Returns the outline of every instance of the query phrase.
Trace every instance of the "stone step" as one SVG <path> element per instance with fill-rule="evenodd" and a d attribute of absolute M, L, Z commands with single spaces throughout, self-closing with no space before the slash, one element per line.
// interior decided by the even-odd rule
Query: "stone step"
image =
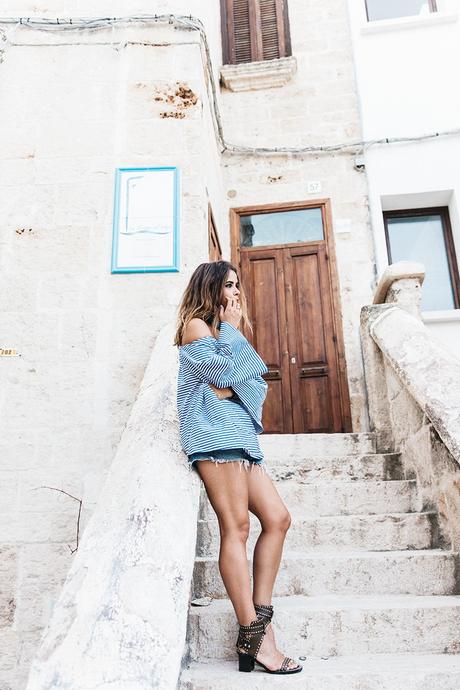
<path fill-rule="evenodd" d="M 259 437 L 261 447 L 265 455 L 271 460 L 285 462 L 290 462 L 295 459 L 310 456 L 330 456 L 364 454 L 374 453 L 376 449 L 376 439 L 374 433 L 346 433 L 324 434 L 263 434 Z"/>
<path fill-rule="evenodd" d="M 301 656 L 314 657 L 373 654 L 413 653 L 450 654 L 460 652 L 460 596 L 409 596 L 403 595 L 359 596 L 329 595 L 312 597 L 293 596 L 273 598 L 274 616 L 272 623 L 279 649 L 293 658 Z M 238 627 L 230 600 L 213 600 L 209 606 L 190 608 L 188 639 L 191 662 L 200 660 L 235 659 L 235 645 Z"/>
<path fill-rule="evenodd" d="M 384 454 L 373 454 L 321 457 L 317 456 L 305 456 L 289 460 L 288 462 L 274 459 L 270 457 L 266 458 L 268 475 L 276 482 L 293 481 L 300 483 L 308 483 L 321 481 L 342 480 L 350 481 L 365 480 L 404 480 L 412 477 L 405 477 L 399 453 L 386 453 Z"/>
<path fill-rule="evenodd" d="M 304 551 L 358 550 L 387 551 L 410 549 L 425 549 L 436 546 L 434 536 L 436 532 L 436 513 L 424 513 L 337 516 L 313 518 L 294 518 L 286 536 L 285 550 Z M 197 556 L 214 555 L 218 553 L 220 537 L 217 519 L 210 520 L 198 520 L 197 531 Z M 250 533 L 247 547 L 252 551 L 260 531 L 260 524 L 257 518 L 250 514 Z"/>
<path fill-rule="evenodd" d="M 303 670 L 299 673 L 282 677 L 268 674 L 257 664 L 253 673 L 239 673 L 236 654 L 231 661 L 221 661 L 206 663 L 192 663 L 182 674 L 179 690 L 256 690 L 285 688 L 291 690 L 457 690 L 460 686 L 460 655 L 444 654 L 396 654 L 366 655 L 300 660 Z"/>
<path fill-rule="evenodd" d="M 292 517 L 312 517 L 359 514 L 400 513 L 412 512 L 418 509 L 416 480 L 375 481 L 336 481 L 332 480 L 305 484 L 287 481 L 278 481 L 274 483 L 281 497 L 290 511 Z M 207 497 L 204 486 L 202 483 L 199 519 L 214 519 L 215 513 Z"/>
<path fill-rule="evenodd" d="M 284 552 L 274 589 L 274 596 L 340 594 L 348 595 L 355 594 L 396 594 L 441 595 L 457 593 L 456 570 L 458 555 L 452 552 L 437 550 L 417 551 L 357 552 L 309 554 L 290 552 Z M 209 597 L 226 599 L 227 595 L 220 575 L 217 557 L 198 557 L 195 562 L 193 581 L 193 598 Z M 249 570 L 252 582 L 252 560 L 249 561 Z"/>

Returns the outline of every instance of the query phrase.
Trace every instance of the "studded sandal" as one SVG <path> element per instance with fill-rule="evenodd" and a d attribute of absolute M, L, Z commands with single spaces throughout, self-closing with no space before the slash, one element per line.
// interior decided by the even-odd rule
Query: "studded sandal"
<path fill-rule="evenodd" d="M 272 619 L 273 615 L 273 605 L 254 604 L 255 610 L 259 618 L 263 619 L 265 622 L 265 628 L 269 625 Z"/>
<path fill-rule="evenodd" d="M 292 668 L 289 667 L 290 663 L 295 661 L 285 656 L 280 667 L 278 670 L 271 670 L 256 658 L 261 646 L 264 637 L 266 633 L 266 628 L 271 619 L 267 620 L 270 612 L 266 612 L 265 619 L 260 615 L 247 626 L 240 625 L 236 647 L 239 659 L 239 671 L 246 672 L 251 672 L 254 668 L 255 663 L 259 664 L 267 673 L 282 675 L 296 673 L 301 671 L 303 667 L 299 664 Z"/>

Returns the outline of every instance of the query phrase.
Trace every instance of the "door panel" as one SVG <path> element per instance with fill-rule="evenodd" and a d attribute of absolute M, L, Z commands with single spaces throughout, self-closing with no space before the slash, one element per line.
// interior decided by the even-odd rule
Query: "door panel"
<path fill-rule="evenodd" d="M 300 432 L 321 433 L 326 433 L 331 431 L 331 417 L 330 384 L 327 374 L 324 375 L 301 377 L 299 402 L 298 409 L 300 413 L 299 426 Z"/>
<path fill-rule="evenodd" d="M 324 336 L 324 326 L 322 309 L 321 288 L 318 261 L 318 248 L 313 248 L 304 254 L 295 256 L 288 256 L 291 264 L 293 305 L 295 313 L 295 322 L 298 326 L 296 349 L 303 367 L 309 362 L 313 363 L 324 364 L 326 359 Z"/>
<path fill-rule="evenodd" d="M 265 378 L 268 382 L 269 388 L 264 406 L 263 428 L 272 433 L 292 433 L 293 427 L 287 341 L 283 256 L 279 251 L 253 249 L 241 253 L 241 263 L 250 316 L 253 326 L 253 334 L 245 332 L 245 336 L 251 341 L 268 367 L 269 371 Z"/>
<path fill-rule="evenodd" d="M 286 286 L 291 296 L 293 318 L 288 323 L 289 342 L 291 361 L 290 377 L 293 400 L 299 401 L 297 405 L 293 405 L 294 425 L 294 433 L 313 432 L 337 432 L 342 430 L 339 384 L 336 351 L 336 346 L 330 289 L 329 271 L 325 244 L 323 242 L 300 247 L 290 247 L 283 249 L 286 268 Z M 294 355 L 295 363 L 291 362 Z"/>

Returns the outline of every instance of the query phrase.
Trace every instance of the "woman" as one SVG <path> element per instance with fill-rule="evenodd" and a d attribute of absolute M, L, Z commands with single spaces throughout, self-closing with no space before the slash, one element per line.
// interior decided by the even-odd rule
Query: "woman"
<path fill-rule="evenodd" d="M 220 534 L 219 570 L 240 626 L 236 645 L 240 671 L 252 671 L 256 662 L 270 673 L 285 674 L 299 672 L 303 667 L 278 652 L 270 623 L 273 613 L 271 602 L 273 587 L 280 562 L 285 535 L 290 525 L 290 515 L 267 473 L 257 436 L 262 431 L 261 416 L 267 385 L 261 375 L 267 371 L 266 365 L 238 329 L 241 319 L 250 328 L 244 294 L 239 284 L 236 268 L 225 260 L 198 265 L 184 293 L 179 310 L 178 325 L 174 344 L 179 347 L 179 369 L 177 399 L 182 447 L 188 456 L 189 469 L 195 469 L 204 483 L 209 500 L 218 518 Z M 249 531 L 249 510 L 259 518 L 262 530 L 255 546 L 253 558 L 253 591 L 251 595 L 246 548 Z"/>

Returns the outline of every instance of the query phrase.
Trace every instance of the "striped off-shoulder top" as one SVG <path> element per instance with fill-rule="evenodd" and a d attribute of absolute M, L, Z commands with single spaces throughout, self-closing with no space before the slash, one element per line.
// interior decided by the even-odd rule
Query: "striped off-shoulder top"
<path fill-rule="evenodd" d="M 241 332 L 228 322 L 221 322 L 218 339 L 210 335 L 198 339 L 179 347 L 179 363 L 177 396 L 180 436 L 182 447 L 187 455 L 219 449 L 242 448 L 252 457 L 263 461 L 263 455 L 257 437 L 263 430 L 262 421 L 262 408 L 267 392 L 267 385 L 261 375 L 269 370 L 267 366 Z M 220 388 L 231 387 L 237 396 L 233 399 L 219 399 L 208 383 Z"/>

